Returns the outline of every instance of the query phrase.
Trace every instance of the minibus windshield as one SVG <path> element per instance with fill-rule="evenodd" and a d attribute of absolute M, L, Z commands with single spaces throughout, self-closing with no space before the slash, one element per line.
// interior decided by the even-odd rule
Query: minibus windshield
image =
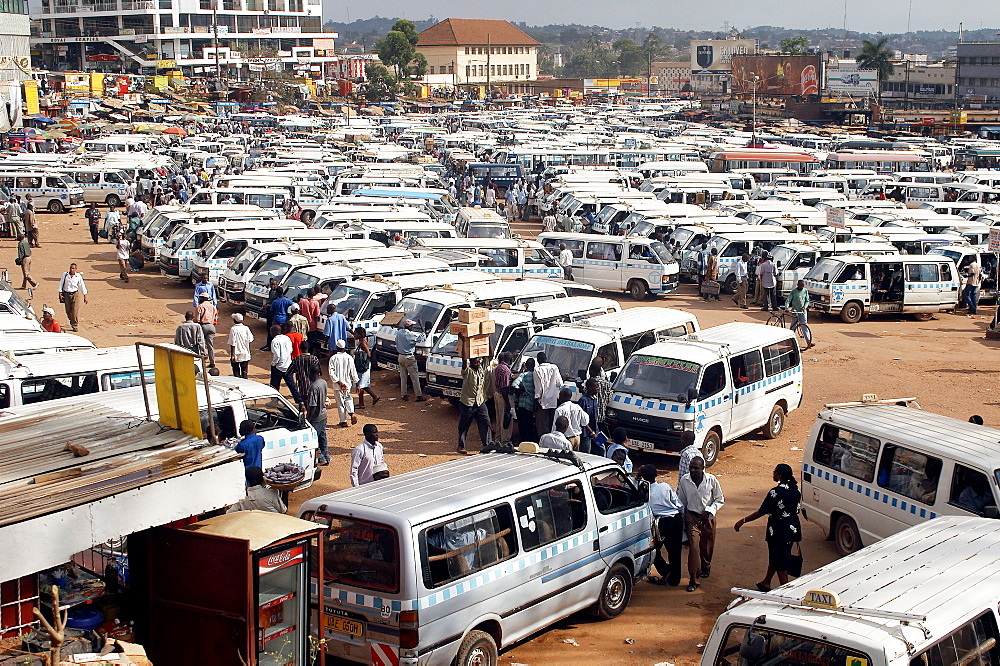
<path fill-rule="evenodd" d="M 841 261 L 824 258 L 819 261 L 808 273 L 805 278 L 806 280 L 829 281 L 835 277 L 837 272 L 846 264 Z"/>
<path fill-rule="evenodd" d="M 431 330 L 427 328 L 428 324 L 433 325 L 437 322 L 444 307 L 442 304 L 418 299 L 404 298 L 395 310 L 403 312 L 404 316 L 400 323 L 409 320 L 415 321 L 419 329 L 426 332 Z"/>
<path fill-rule="evenodd" d="M 334 303 L 337 312 L 350 318 L 359 316 L 361 313 L 360 309 L 368 300 L 370 296 L 370 291 L 346 285 L 338 285 L 330 295 L 325 303 Z"/>
<path fill-rule="evenodd" d="M 458 344 L 459 340 L 458 336 L 449 332 L 445 332 L 441 336 L 432 351 L 432 353 L 447 356 L 458 356 Z M 495 350 L 500 341 L 500 337 L 502 333 L 502 328 L 498 326 L 490 336 L 490 348 Z"/>
<path fill-rule="evenodd" d="M 590 343 L 547 336 L 534 336 L 522 352 L 525 357 L 537 357 L 539 352 L 545 352 L 548 363 L 553 363 L 565 373 L 573 371 L 575 377 L 579 370 L 585 371 L 589 368 L 593 355 L 594 345 Z"/>
<path fill-rule="evenodd" d="M 673 263 L 676 261 L 672 254 L 662 242 L 654 242 L 649 245 L 649 247 L 661 264 L 666 265 Z"/>
<path fill-rule="evenodd" d="M 635 355 L 629 361 L 616 381 L 614 390 L 649 398 L 661 398 L 683 402 L 687 401 L 688 389 L 696 387 L 701 367 L 696 363 L 645 355 Z"/>
<path fill-rule="evenodd" d="M 230 267 L 235 275 L 241 276 L 256 262 L 257 258 L 261 256 L 262 252 L 251 246 L 244 249 L 233 261 Z"/>
<path fill-rule="evenodd" d="M 867 655 L 845 647 L 802 636 L 783 633 L 760 626 L 749 627 L 741 625 L 735 625 L 730 628 L 720 651 L 713 663 L 719 666 L 739 663 L 772 664 L 833 664 L 872 663 Z M 754 650 L 755 659 L 749 660 L 741 655 L 750 649 Z"/>
<path fill-rule="evenodd" d="M 273 278 L 280 283 L 287 273 L 290 267 L 290 262 L 273 258 L 267 261 L 258 271 L 250 283 L 263 286 L 269 286 L 270 279 Z"/>

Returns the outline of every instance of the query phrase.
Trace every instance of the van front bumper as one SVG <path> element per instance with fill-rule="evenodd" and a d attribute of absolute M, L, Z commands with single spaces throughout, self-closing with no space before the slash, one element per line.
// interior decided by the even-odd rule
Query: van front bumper
<path fill-rule="evenodd" d="M 629 444 L 632 449 L 654 451 L 664 453 L 677 453 L 682 449 L 681 442 L 681 435 L 685 430 L 674 430 L 674 420 L 649 416 L 639 413 L 626 411 L 609 406 L 605 422 L 608 432 L 619 426 L 626 428 L 629 438 Z M 687 426 L 687 422 L 680 422 Z"/>

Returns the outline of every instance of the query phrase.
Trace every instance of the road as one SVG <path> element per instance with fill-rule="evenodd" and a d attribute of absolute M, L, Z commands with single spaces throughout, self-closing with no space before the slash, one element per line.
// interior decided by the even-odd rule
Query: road
<path fill-rule="evenodd" d="M 804 446 L 817 412 L 825 403 L 851 401 L 871 392 L 882 397 L 917 397 L 923 409 L 963 419 L 980 413 L 988 425 L 996 425 L 998 400 L 992 385 L 1000 370 L 992 356 L 1000 343 L 985 340 L 984 331 L 993 315 L 993 307 L 981 308 L 979 317 L 943 313 L 927 323 L 900 316 L 879 317 L 853 325 L 813 313 L 810 320 L 816 346 L 804 353 L 804 400 L 801 408 L 789 414 L 784 433 L 773 441 L 750 435 L 730 444 L 709 471 L 718 476 L 727 500 L 718 517 L 719 535 L 712 574 L 695 593 L 638 583 L 628 610 L 615 621 L 601 622 L 579 613 L 505 652 L 500 662 L 576 666 L 581 663 L 655 664 L 661 662 L 693 665 L 716 617 L 732 599 L 730 587 L 754 585 L 767 565 L 763 519 L 736 533 L 731 528 L 737 520 L 755 510 L 770 486 L 773 466 L 784 461 L 799 470 Z M 93 245 L 81 211 L 61 215 L 39 214 L 42 246 L 33 255 L 35 279 L 40 283 L 32 298 L 37 312 L 44 303 L 56 306 L 60 323 L 66 321 L 56 293 L 59 277 L 72 260 L 78 263 L 90 290 L 89 305 L 83 306 L 80 333 L 100 346 L 172 341 L 173 332 L 191 305 L 192 285 L 173 283 L 149 268 L 126 283 L 118 279 L 114 248 L 105 241 Z M 445 401 L 407 402 L 399 401 L 397 376 L 378 372 L 373 384 L 384 400 L 360 413 L 358 425 L 345 429 L 334 427 L 328 431 L 332 461 L 319 483 L 293 497 L 293 511 L 301 501 L 348 486 L 349 451 L 361 440 L 361 427 L 368 422 L 378 423 L 391 472 L 396 475 L 454 457 L 457 411 Z M 694 286 L 683 284 L 679 293 L 640 304 L 682 308 L 696 314 L 703 328 L 732 321 L 766 321 L 763 311 L 736 309 L 727 298 L 708 304 L 696 296 Z M 814 524 L 805 524 L 803 551 L 807 571 L 836 559 L 836 550 Z M 227 351 L 223 349 L 232 311 L 223 304 L 217 341 L 220 369 L 228 375 Z M 636 462 L 653 462 L 671 484 L 676 484 L 676 458 L 646 454 Z M 7 266 L 15 286 L 20 285 L 20 269 L 13 265 L 14 241 L 0 240 L 0 266 Z M 255 351 L 250 378 L 267 382 L 269 354 Z M 538 224 L 521 224 L 517 230 L 527 238 L 537 232 Z M 624 295 L 604 294 L 619 299 L 624 308 L 641 305 Z M 248 321 L 259 339 L 264 339 L 263 323 Z"/>

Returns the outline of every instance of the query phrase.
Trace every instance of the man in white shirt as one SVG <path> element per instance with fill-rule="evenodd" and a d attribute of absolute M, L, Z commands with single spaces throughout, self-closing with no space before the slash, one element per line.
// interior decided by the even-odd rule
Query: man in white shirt
<path fill-rule="evenodd" d="M 756 272 L 762 289 L 763 297 L 763 306 L 761 309 L 765 311 L 778 308 L 778 304 L 776 291 L 777 281 L 777 271 L 770 254 L 764 253 L 764 259 L 757 267 Z"/>
<path fill-rule="evenodd" d="M 719 482 L 715 476 L 705 472 L 705 461 L 699 457 L 691 460 L 689 474 L 680 479 L 678 486 L 678 495 L 684 508 L 685 516 L 685 529 L 688 539 L 689 550 L 688 563 L 689 583 L 686 590 L 693 593 L 699 587 L 698 578 L 709 578 L 714 548 L 717 512 L 724 505 L 724 497 Z"/>
<path fill-rule="evenodd" d="M 347 352 L 345 340 L 337 340 L 335 352 L 330 356 L 328 367 L 331 383 L 337 405 L 341 427 L 348 427 L 347 416 L 350 416 L 351 424 L 356 424 L 357 420 L 351 390 L 359 379 L 354 361 L 353 356 Z"/>
<path fill-rule="evenodd" d="M 536 365 L 534 373 L 535 398 L 538 404 L 537 422 L 536 424 L 537 432 L 543 433 L 552 431 L 555 410 L 558 405 L 558 396 L 563 384 L 560 369 L 554 364 L 548 363 L 545 352 L 538 352 L 536 359 Z"/>
<path fill-rule="evenodd" d="M 572 265 L 574 257 L 572 251 L 568 250 L 564 243 L 560 243 L 559 247 L 560 251 L 557 258 L 557 263 L 563 268 L 564 274 L 564 279 L 574 281 Z"/>
<path fill-rule="evenodd" d="M 542 222 L 542 232 L 554 232 L 556 228 L 557 221 L 554 215 L 550 212 L 543 217 Z"/>
<path fill-rule="evenodd" d="M 288 387 L 292 397 L 296 404 L 302 408 L 303 402 L 295 384 L 294 379 L 288 371 L 291 364 L 292 342 L 287 336 L 283 334 L 280 326 L 272 325 L 271 330 L 272 340 L 270 348 L 272 355 L 270 378 L 270 386 L 278 391 L 283 378 Z M 278 345 L 274 346 L 277 339 Z"/>
<path fill-rule="evenodd" d="M 243 323 L 243 315 L 235 312 L 232 317 L 234 323 L 229 332 L 227 341 L 230 351 L 230 363 L 234 377 L 248 378 L 248 364 L 251 358 L 251 346 L 254 338 L 251 329 Z"/>
<path fill-rule="evenodd" d="M 642 465 L 639 474 L 640 478 L 648 483 L 648 504 L 656 522 L 656 536 L 654 565 L 660 576 L 650 576 L 647 580 L 653 584 L 677 586 L 681 579 L 681 558 L 683 527 L 683 506 L 675 491 L 667 482 L 656 482 L 657 469 L 653 464 Z M 663 559 L 661 550 L 665 547 L 667 552 L 667 560 Z"/>
<path fill-rule="evenodd" d="M 741 258 L 735 263 L 734 274 L 736 282 L 736 293 L 733 299 L 735 304 L 744 309 L 749 309 L 746 300 L 749 281 L 748 264 L 750 258 L 748 254 L 743 254 Z"/>
<path fill-rule="evenodd" d="M 59 288 L 60 301 L 64 303 L 67 317 L 73 331 L 78 331 L 78 321 L 81 295 L 84 304 L 88 303 L 87 295 L 88 291 L 82 275 L 77 272 L 77 263 L 71 263 L 68 271 L 64 273 L 60 281 Z"/>
<path fill-rule="evenodd" d="M 555 420 L 553 431 L 550 433 L 546 433 L 541 436 L 538 443 L 540 448 L 553 450 L 572 451 L 575 449 L 570 440 L 566 437 L 565 433 L 569 426 L 568 419 L 564 416 L 558 416 Z"/>
<path fill-rule="evenodd" d="M 690 461 L 696 457 L 701 458 L 704 462 L 704 457 L 700 449 L 694 444 L 695 436 L 694 431 L 685 431 L 681 433 L 680 440 L 681 449 L 679 453 L 680 456 L 678 464 L 678 480 L 689 474 Z"/>
<path fill-rule="evenodd" d="M 351 482 L 354 487 L 374 481 L 375 468 L 384 464 L 384 449 L 378 438 L 378 427 L 370 422 L 363 427 L 364 441 L 352 449 L 350 477 Z"/>
<path fill-rule="evenodd" d="M 552 432 L 563 432 L 572 445 L 573 450 L 578 451 L 580 447 L 580 438 L 584 427 L 589 426 L 589 416 L 581 407 L 572 401 L 572 391 L 568 388 L 561 388 L 558 395 L 558 405 L 554 413 L 555 424 Z M 567 418 L 568 427 L 564 429 L 559 428 L 560 417 Z"/>
<path fill-rule="evenodd" d="M 116 238 L 118 237 L 121 226 L 121 221 L 120 214 L 114 206 L 109 206 L 109 210 L 104 214 L 104 229 L 106 232 L 109 243 L 114 243 Z"/>
<path fill-rule="evenodd" d="M 962 297 L 963 302 L 968 306 L 967 314 L 970 316 L 977 314 L 982 271 L 978 260 L 974 260 L 966 266 L 966 277 Z"/>

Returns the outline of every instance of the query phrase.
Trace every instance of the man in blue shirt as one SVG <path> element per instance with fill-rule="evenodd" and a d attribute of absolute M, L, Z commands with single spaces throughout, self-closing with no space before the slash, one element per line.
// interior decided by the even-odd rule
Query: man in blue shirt
<path fill-rule="evenodd" d="M 412 330 L 416 323 L 412 320 L 406 320 L 396 334 L 396 343 L 402 399 L 408 401 L 407 382 L 408 375 L 413 385 L 417 401 L 425 401 L 426 397 L 422 395 L 415 352 L 416 345 L 424 340 L 426 336 L 421 332 Z"/>
<path fill-rule="evenodd" d="M 207 275 L 195 286 L 193 299 L 196 309 L 200 303 L 199 297 L 203 293 L 207 294 L 213 305 L 218 307 L 218 301 L 214 285 L 209 281 L 209 277 Z"/>
<path fill-rule="evenodd" d="M 656 522 L 656 536 L 654 565 L 660 577 L 651 576 L 647 579 L 654 584 L 675 586 L 679 584 L 681 579 L 681 556 L 683 532 L 683 506 L 675 491 L 667 482 L 656 483 L 657 470 L 653 464 L 642 465 L 639 474 L 640 478 L 648 484 L 648 504 Z M 667 553 L 667 560 L 663 559 L 661 550 L 665 546 Z"/>
<path fill-rule="evenodd" d="M 330 302 L 327 306 L 327 319 L 324 326 L 324 335 L 328 340 L 328 349 L 334 352 L 337 348 L 337 340 L 343 340 L 346 344 L 348 341 L 348 335 L 349 323 L 344 315 L 336 311 L 336 305 Z"/>
<path fill-rule="evenodd" d="M 271 290 L 274 295 L 267 312 L 267 320 L 268 336 L 266 345 L 262 349 L 262 351 L 269 351 L 271 342 L 273 336 L 270 332 L 275 324 L 279 327 L 289 320 L 288 308 L 294 303 L 284 295 L 284 288 L 276 286 Z"/>
<path fill-rule="evenodd" d="M 263 469 L 262 453 L 265 447 L 265 443 L 264 438 L 257 434 L 255 423 L 249 420 L 245 420 L 240 424 L 239 433 L 243 438 L 236 446 L 234 450 L 238 453 L 243 454 L 243 460 L 245 468 L 256 467 Z"/>

